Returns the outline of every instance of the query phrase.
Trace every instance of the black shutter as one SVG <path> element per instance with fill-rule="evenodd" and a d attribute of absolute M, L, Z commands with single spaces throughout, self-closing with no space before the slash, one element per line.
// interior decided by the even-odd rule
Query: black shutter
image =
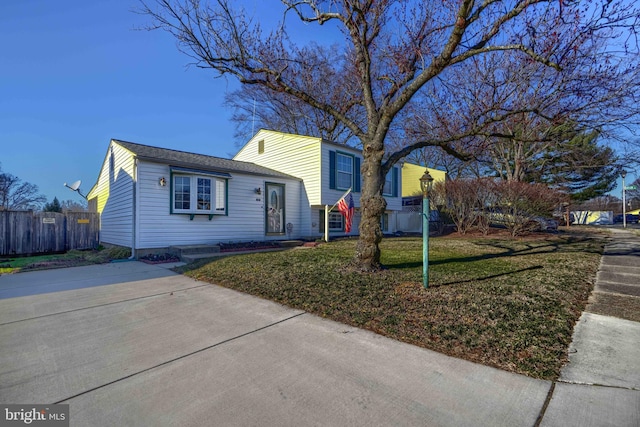
<path fill-rule="evenodd" d="M 360 192 L 361 190 L 361 175 L 360 171 L 361 167 L 361 162 L 359 157 L 355 157 L 354 160 L 354 180 L 353 191 L 356 192 Z"/>
<path fill-rule="evenodd" d="M 399 181 L 398 177 L 399 173 L 397 166 L 392 169 L 392 197 L 398 197 L 398 187 Z"/>
<path fill-rule="evenodd" d="M 336 152 L 334 151 L 329 151 L 330 161 L 330 168 L 329 185 L 330 189 L 336 189 Z"/>

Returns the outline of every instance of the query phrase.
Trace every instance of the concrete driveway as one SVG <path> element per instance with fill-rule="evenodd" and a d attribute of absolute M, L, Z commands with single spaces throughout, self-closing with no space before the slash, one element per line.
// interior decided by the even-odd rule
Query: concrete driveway
<path fill-rule="evenodd" d="M 241 426 L 359 425 L 480 426 L 532 426 L 541 421 L 554 387 L 551 382 L 537 380 L 453 358 L 324 319 L 267 301 L 178 275 L 166 269 L 137 262 L 120 263 L 0 276 L 0 342 L 0 403 L 38 404 L 69 403 L 71 426 L 201 426 L 208 425 Z M 595 417 L 616 421 L 601 405 L 607 405 L 610 397 L 597 395 L 602 404 L 591 403 L 583 409 Z M 614 396 L 618 403 L 639 396 L 622 392 Z M 561 425 L 573 425 L 560 415 Z"/>

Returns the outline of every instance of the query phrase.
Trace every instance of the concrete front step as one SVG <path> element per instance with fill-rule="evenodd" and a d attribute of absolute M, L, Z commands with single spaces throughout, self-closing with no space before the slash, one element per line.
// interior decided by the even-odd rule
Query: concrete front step
<path fill-rule="evenodd" d="M 211 253 L 220 253 L 220 245 L 180 245 L 178 246 L 169 246 L 169 252 L 178 256 L 181 257 L 184 255 L 200 254 Z"/>
<path fill-rule="evenodd" d="M 253 253 L 262 252 L 269 252 L 280 251 L 290 249 L 286 247 L 282 247 L 280 248 L 274 248 L 253 250 L 241 251 L 232 251 L 213 253 L 200 253 L 185 255 L 181 256 L 181 260 L 186 263 L 190 263 L 198 260 L 205 259 L 221 258 L 222 257 L 238 255 Z"/>
<path fill-rule="evenodd" d="M 286 241 L 278 241 L 280 247 L 273 247 L 258 249 L 242 249 L 226 251 L 221 251 L 221 247 L 218 245 L 190 245 L 172 246 L 169 248 L 169 252 L 179 257 L 182 262 L 189 263 L 198 260 L 208 258 L 214 258 L 223 256 L 236 255 L 250 253 L 276 251 L 302 246 L 304 242 L 300 240 L 288 240 Z"/>

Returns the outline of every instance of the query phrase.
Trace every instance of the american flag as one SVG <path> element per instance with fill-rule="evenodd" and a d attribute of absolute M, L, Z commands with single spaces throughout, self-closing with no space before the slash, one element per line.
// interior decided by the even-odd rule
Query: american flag
<path fill-rule="evenodd" d="M 352 195 L 350 191 L 338 201 L 337 206 L 338 211 L 345 217 L 345 232 L 350 233 L 351 229 L 352 222 L 355 209 Z"/>

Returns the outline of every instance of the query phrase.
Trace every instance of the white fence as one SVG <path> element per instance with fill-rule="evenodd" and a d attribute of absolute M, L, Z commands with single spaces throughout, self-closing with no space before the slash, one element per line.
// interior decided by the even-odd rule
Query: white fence
<path fill-rule="evenodd" d="M 404 210 L 397 213 L 396 220 L 396 229 L 398 232 L 409 233 L 422 233 L 422 214 L 420 210 Z M 430 234 L 435 231 L 441 229 L 440 216 L 438 210 L 430 210 Z M 418 207 L 416 208 L 420 209 L 422 208 Z"/>

